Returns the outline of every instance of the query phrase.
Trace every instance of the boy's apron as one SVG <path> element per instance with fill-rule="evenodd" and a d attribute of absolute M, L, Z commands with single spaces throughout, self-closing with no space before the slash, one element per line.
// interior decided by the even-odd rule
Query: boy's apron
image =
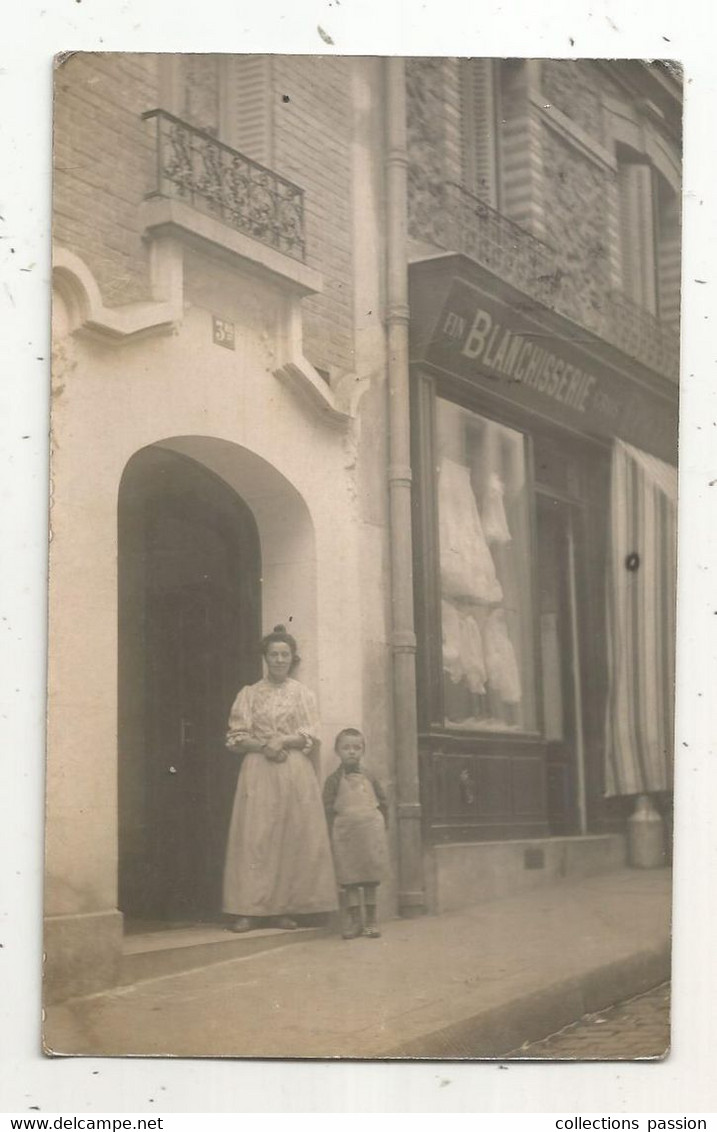
<path fill-rule="evenodd" d="M 341 885 L 379 883 L 385 874 L 387 852 L 384 819 L 378 808 L 377 797 L 370 781 L 362 772 L 342 775 L 334 806 L 336 814 L 332 832 L 332 844 L 337 881 Z"/>

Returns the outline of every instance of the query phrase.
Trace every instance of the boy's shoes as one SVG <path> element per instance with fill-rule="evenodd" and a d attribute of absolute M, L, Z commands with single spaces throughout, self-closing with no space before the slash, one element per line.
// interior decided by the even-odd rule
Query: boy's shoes
<path fill-rule="evenodd" d="M 365 923 L 362 934 L 366 937 L 371 938 L 379 938 L 381 934 L 377 927 L 376 920 L 376 908 L 375 904 L 368 904 L 365 909 Z"/>

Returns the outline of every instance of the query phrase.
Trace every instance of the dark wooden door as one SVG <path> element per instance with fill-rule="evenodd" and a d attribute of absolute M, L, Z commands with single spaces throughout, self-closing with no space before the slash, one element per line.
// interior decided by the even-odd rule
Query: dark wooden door
<path fill-rule="evenodd" d="M 255 523 L 249 509 L 227 485 L 194 462 L 169 452 L 150 449 L 123 487 L 120 557 L 121 585 L 120 741 L 121 907 L 130 917 L 174 921 L 213 919 L 220 912 L 223 859 L 239 761 L 223 749 L 228 711 L 239 687 L 259 676 L 260 596 L 260 555 Z"/>

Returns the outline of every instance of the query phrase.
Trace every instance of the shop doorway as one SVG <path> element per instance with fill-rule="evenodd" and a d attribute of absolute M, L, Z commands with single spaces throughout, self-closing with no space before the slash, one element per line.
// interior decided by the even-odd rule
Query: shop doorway
<path fill-rule="evenodd" d="M 128 464 L 121 486 L 119 506 L 119 905 L 130 922 L 184 923 L 215 919 L 220 915 L 223 857 L 240 760 L 225 750 L 223 741 L 229 709 L 238 688 L 259 678 L 261 671 L 258 644 L 261 634 L 261 560 L 257 527 L 249 507 L 225 481 L 191 458 L 155 445 L 139 452 Z"/>
<path fill-rule="evenodd" d="M 554 835 L 585 833 L 587 829 L 584 734 L 583 730 L 582 673 L 580 638 L 580 602 L 582 570 L 581 510 L 578 505 L 539 491 L 537 497 L 539 647 L 541 652 L 543 733 L 547 744 L 547 807 L 550 832 Z"/>

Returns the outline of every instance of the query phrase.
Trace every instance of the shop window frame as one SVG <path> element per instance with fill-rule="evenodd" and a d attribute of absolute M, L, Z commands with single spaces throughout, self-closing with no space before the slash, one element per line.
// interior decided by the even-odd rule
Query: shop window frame
<path fill-rule="evenodd" d="M 528 542 L 531 561 L 535 561 L 537 550 L 537 513 L 533 439 L 520 414 L 508 406 L 488 405 L 480 392 L 444 377 L 439 378 L 421 369 L 414 378 L 414 395 L 412 399 L 412 435 L 415 490 L 413 498 L 414 544 L 415 549 L 414 579 L 417 646 L 417 665 L 419 732 L 423 735 L 439 735 L 448 742 L 470 741 L 471 745 L 497 743 L 543 743 L 542 680 L 539 652 L 539 624 L 536 576 L 532 571 L 530 587 L 531 654 L 535 708 L 535 727 L 511 730 L 467 729 L 452 728 L 446 725 L 442 671 L 442 633 L 438 519 L 436 417 L 438 399 L 443 399 L 489 420 L 519 432 L 524 438 L 528 524 Z"/>
<path fill-rule="evenodd" d="M 520 432 L 525 437 L 531 558 L 537 564 L 539 497 L 555 499 L 572 507 L 579 564 L 576 580 L 580 613 L 579 652 L 585 744 L 585 801 L 588 833 L 605 827 L 604 807 L 601 799 L 604 710 L 604 689 L 599 677 L 605 666 L 604 610 L 601 605 L 600 554 L 605 535 L 605 470 L 610 444 L 563 428 L 544 418 L 527 418 L 521 407 L 485 393 L 466 380 L 417 362 L 412 374 L 412 430 L 414 561 L 414 601 L 417 647 L 418 733 L 424 832 L 430 843 L 558 835 L 561 831 L 552 829 L 548 812 L 492 814 L 480 812 L 480 782 L 475 779 L 486 768 L 512 765 L 511 775 L 520 775 L 532 765 L 532 774 L 546 775 L 544 801 L 547 806 L 548 745 L 545 736 L 543 675 L 540 651 L 539 581 L 536 568 L 531 571 L 532 642 L 536 731 L 465 730 L 446 727 L 443 709 L 441 598 L 437 494 L 436 398 L 444 398 L 463 408 Z M 537 469 L 539 447 L 554 444 L 578 473 L 578 480 L 561 487 Z M 464 813 L 444 812 L 446 787 L 462 793 Z M 572 821 L 578 815 L 575 801 Z"/>

